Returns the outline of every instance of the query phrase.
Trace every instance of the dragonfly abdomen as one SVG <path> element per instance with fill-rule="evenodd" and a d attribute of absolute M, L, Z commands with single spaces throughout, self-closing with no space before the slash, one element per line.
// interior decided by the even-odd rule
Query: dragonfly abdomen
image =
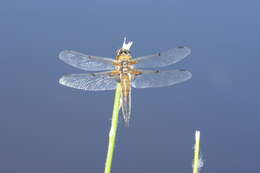
<path fill-rule="evenodd" d="M 130 119 L 131 111 L 131 76 L 128 75 L 130 74 L 122 74 L 121 76 L 120 85 L 121 83 L 122 93 L 122 107 L 123 117 L 126 124 L 128 124 Z"/>

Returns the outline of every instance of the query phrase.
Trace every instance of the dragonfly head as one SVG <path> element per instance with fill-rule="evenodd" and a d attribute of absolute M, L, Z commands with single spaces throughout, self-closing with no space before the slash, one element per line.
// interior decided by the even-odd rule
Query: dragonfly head
<path fill-rule="evenodd" d="M 131 55 L 131 51 L 126 49 L 120 48 L 122 49 L 118 49 L 116 52 L 118 57 L 119 56 L 124 55 L 124 56 L 127 55 Z"/>
<path fill-rule="evenodd" d="M 128 42 L 126 42 L 126 38 L 125 36 L 124 41 L 122 46 L 123 47 L 119 49 L 115 52 L 117 53 L 117 57 L 120 59 L 128 59 L 132 57 L 131 54 L 130 47 L 131 47 L 133 43 L 132 41 Z"/>

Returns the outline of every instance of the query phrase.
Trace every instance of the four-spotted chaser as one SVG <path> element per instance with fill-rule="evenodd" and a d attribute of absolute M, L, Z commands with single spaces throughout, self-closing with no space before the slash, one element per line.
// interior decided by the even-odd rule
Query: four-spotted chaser
<path fill-rule="evenodd" d="M 68 87 L 91 91 L 112 90 L 116 89 L 117 83 L 120 83 L 122 92 L 121 99 L 122 109 L 124 120 L 127 124 L 129 123 L 131 111 L 131 88 L 147 88 L 168 86 L 183 82 L 191 78 L 192 74 L 188 71 L 183 69 L 169 70 L 142 70 L 139 68 L 151 68 L 169 66 L 181 60 L 190 54 L 191 50 L 186 47 L 179 47 L 151 55 L 138 57 L 139 58 L 133 58 L 131 54 L 130 49 L 132 42 L 126 43 L 126 38 L 121 49 L 117 50 L 115 59 L 105 57 L 93 56 L 84 54 L 70 50 L 65 50 L 59 53 L 59 59 L 72 66 L 87 71 L 101 71 L 101 72 L 78 74 L 72 74 L 63 76 L 60 78 L 59 83 Z"/>

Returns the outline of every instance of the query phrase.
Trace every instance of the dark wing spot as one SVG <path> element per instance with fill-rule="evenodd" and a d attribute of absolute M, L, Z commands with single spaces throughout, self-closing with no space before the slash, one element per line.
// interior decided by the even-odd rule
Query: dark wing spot
<path fill-rule="evenodd" d="M 89 59 L 92 59 L 93 57 L 89 55 Z"/>
<path fill-rule="evenodd" d="M 96 75 L 95 73 L 90 73 L 90 76 L 91 74 L 94 78 Z"/>
<path fill-rule="evenodd" d="M 138 76 L 142 75 L 144 73 L 141 72 L 139 73 L 134 75 L 135 77 Z"/>
<path fill-rule="evenodd" d="M 159 73 L 161 71 L 157 70 L 156 69 L 155 73 Z"/>
<path fill-rule="evenodd" d="M 158 53 L 158 56 L 161 56 L 161 53 Z"/>
<path fill-rule="evenodd" d="M 188 71 L 184 69 L 183 69 L 179 69 L 179 71 Z"/>
<path fill-rule="evenodd" d="M 176 47 L 179 48 L 184 48 L 184 46 L 178 46 L 180 47 Z"/>

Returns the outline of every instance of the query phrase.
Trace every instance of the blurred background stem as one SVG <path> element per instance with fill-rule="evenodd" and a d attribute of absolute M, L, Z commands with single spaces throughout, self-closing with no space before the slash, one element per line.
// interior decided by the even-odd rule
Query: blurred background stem
<path fill-rule="evenodd" d="M 193 173 L 197 173 L 199 172 L 200 164 L 200 155 L 199 157 L 200 149 L 200 131 L 196 131 L 195 134 L 195 140 L 194 155 L 193 169 Z"/>

